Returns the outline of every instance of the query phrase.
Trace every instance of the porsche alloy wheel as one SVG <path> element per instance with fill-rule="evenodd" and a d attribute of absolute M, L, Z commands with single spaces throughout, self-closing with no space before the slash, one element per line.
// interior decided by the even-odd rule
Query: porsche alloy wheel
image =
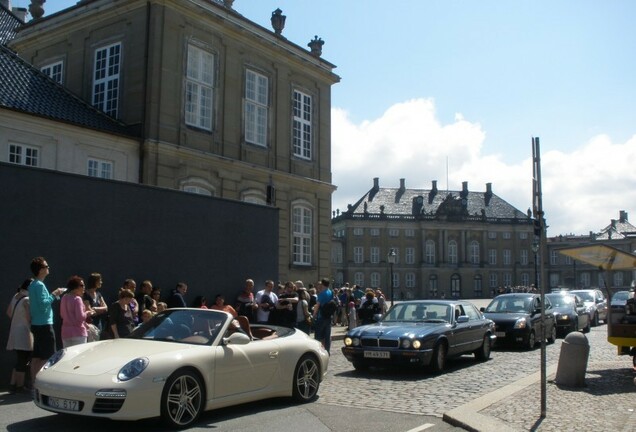
<path fill-rule="evenodd" d="M 320 366 L 316 358 L 310 355 L 304 355 L 299 361 L 295 369 L 293 380 L 293 398 L 302 403 L 310 402 L 316 399 L 318 390 L 319 388 L 321 375 Z"/>
<path fill-rule="evenodd" d="M 169 377 L 164 388 L 162 397 L 161 414 L 164 420 L 168 422 L 171 427 L 179 429 L 188 427 L 197 420 L 204 408 L 204 401 L 203 386 L 199 377 L 193 372 L 186 370 L 182 370 L 174 373 Z"/>

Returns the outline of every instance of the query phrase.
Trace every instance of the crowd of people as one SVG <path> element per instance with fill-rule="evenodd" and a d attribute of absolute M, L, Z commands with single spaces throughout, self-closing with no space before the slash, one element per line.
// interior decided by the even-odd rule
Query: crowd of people
<path fill-rule="evenodd" d="M 30 263 L 32 277 L 23 281 L 10 301 L 6 312 L 11 320 L 7 349 L 16 353 L 16 362 L 11 374 L 9 392 L 14 393 L 29 390 L 36 375 L 48 358 L 60 349 L 97 340 L 120 338 L 129 335 L 134 329 L 165 309 L 176 307 L 191 307 L 220 310 L 229 313 L 234 317 L 245 316 L 250 323 L 276 325 L 299 329 L 314 336 L 329 352 L 331 339 L 331 327 L 336 325 L 351 327 L 374 322 L 374 316 L 385 312 L 387 308 L 386 300 L 381 290 L 363 289 L 359 286 L 332 288 L 328 279 L 324 278 L 306 287 L 301 280 L 279 284 L 267 279 L 262 289 L 255 292 L 254 280 L 248 278 L 232 305 L 228 304 L 223 294 L 217 294 L 211 304 L 202 296 L 197 296 L 189 305 L 186 301 L 187 283 L 179 282 L 163 302 L 162 291 L 149 280 L 143 280 L 138 291 L 135 279 L 126 279 L 118 291 L 117 300 L 109 304 L 101 291 L 104 281 L 101 274 L 92 272 L 86 280 L 77 275 L 70 276 L 65 287 L 49 291 L 44 282 L 51 269 L 44 257 L 36 257 Z"/>

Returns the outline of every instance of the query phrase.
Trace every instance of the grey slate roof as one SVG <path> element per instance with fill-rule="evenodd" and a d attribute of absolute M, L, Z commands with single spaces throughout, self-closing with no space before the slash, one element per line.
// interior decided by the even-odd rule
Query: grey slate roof
<path fill-rule="evenodd" d="M 612 221 L 612 223 L 603 229 L 601 231 L 595 238 L 597 241 L 600 240 L 623 239 L 629 237 L 636 237 L 636 227 L 630 223 L 626 220 L 619 220 L 617 221 Z"/>
<path fill-rule="evenodd" d="M 509 222 L 528 223 L 529 219 L 527 214 L 519 210 L 492 192 L 455 191 L 449 191 L 425 189 L 389 188 L 378 187 L 370 190 L 355 204 L 350 207 L 342 216 L 383 215 L 390 217 L 408 217 L 424 219 L 467 220 L 480 220 L 492 222 L 499 220 Z"/>
<path fill-rule="evenodd" d="M 1 4 L 0 5 L 0 44 L 4 45 L 9 41 L 14 38 L 17 28 L 23 24 L 14 14 Z"/>
<path fill-rule="evenodd" d="M 88 104 L 78 97 L 20 58 L 4 45 L 0 45 L 0 107 L 57 121 L 65 122 L 79 126 L 115 134 L 131 136 L 126 126 Z"/>

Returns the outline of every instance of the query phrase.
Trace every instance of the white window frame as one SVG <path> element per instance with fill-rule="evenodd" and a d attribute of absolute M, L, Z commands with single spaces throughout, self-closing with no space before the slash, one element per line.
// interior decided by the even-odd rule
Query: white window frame
<path fill-rule="evenodd" d="M 512 274 L 508 272 L 505 272 L 503 275 L 503 280 L 504 286 L 512 286 Z"/>
<path fill-rule="evenodd" d="M 503 252 L 503 256 L 502 261 L 503 265 L 511 265 L 512 261 L 512 251 L 509 249 L 504 249 Z"/>
<path fill-rule="evenodd" d="M 105 179 L 113 179 L 114 171 L 114 166 L 113 162 L 95 158 L 88 158 L 87 163 L 87 176 Z"/>
<path fill-rule="evenodd" d="M 433 240 L 428 239 L 425 243 L 425 262 L 428 264 L 435 264 L 436 258 L 435 244 L 434 240 Z"/>
<path fill-rule="evenodd" d="M 381 286 L 381 274 L 378 272 L 372 272 L 370 275 L 370 284 L 372 288 L 377 288 Z"/>
<path fill-rule="evenodd" d="M 212 126 L 214 95 L 215 59 L 215 55 L 212 53 L 192 44 L 189 44 L 187 50 L 185 85 L 185 101 L 184 105 L 185 115 L 185 123 L 189 126 L 195 127 L 210 131 L 212 130 Z"/>
<path fill-rule="evenodd" d="M 520 265 L 528 265 L 529 261 L 529 259 L 528 250 L 523 249 L 521 250 L 520 251 Z"/>
<path fill-rule="evenodd" d="M 530 285 L 530 277 L 528 273 L 524 272 L 522 273 L 521 274 L 521 284 L 522 286 L 529 287 Z"/>
<path fill-rule="evenodd" d="M 62 85 L 63 81 L 64 64 L 62 60 L 55 62 L 42 66 L 40 70 L 46 75 L 54 81 Z"/>
<path fill-rule="evenodd" d="M 354 275 L 354 284 L 361 286 L 364 286 L 364 273 L 362 272 L 356 272 Z"/>
<path fill-rule="evenodd" d="M 473 279 L 473 290 L 475 297 L 479 297 L 478 298 L 483 296 L 483 281 L 481 275 L 475 275 Z"/>
<path fill-rule="evenodd" d="M 370 231 L 370 236 L 376 237 L 380 235 L 380 229 L 378 228 L 370 228 L 369 233 Z"/>
<path fill-rule="evenodd" d="M 380 248 L 376 246 L 372 246 L 371 248 L 370 246 L 370 263 L 375 264 L 379 264 L 380 260 Z"/>
<path fill-rule="evenodd" d="M 120 74 L 122 63 L 122 44 L 118 42 L 96 49 L 94 55 L 93 85 L 92 97 L 93 105 L 107 114 L 115 118 L 118 116 L 120 83 Z"/>
<path fill-rule="evenodd" d="M 497 239 L 497 232 L 493 231 L 489 231 L 488 234 L 488 239 L 493 240 Z"/>
<path fill-rule="evenodd" d="M 454 240 L 449 240 L 448 243 L 448 263 L 451 264 L 457 264 L 458 260 L 458 246 L 456 241 Z"/>
<path fill-rule="evenodd" d="M 353 235 L 356 236 L 363 236 L 364 234 L 364 228 L 358 227 L 354 228 L 353 229 Z"/>
<path fill-rule="evenodd" d="M 186 185 L 182 187 L 182 190 L 188 193 L 190 193 L 207 196 L 213 196 L 213 193 L 209 190 L 203 187 L 196 185 Z"/>
<path fill-rule="evenodd" d="M 582 272 L 579 277 L 579 283 L 585 288 L 589 288 L 591 285 L 591 280 L 590 273 L 588 272 Z"/>
<path fill-rule="evenodd" d="M 432 298 L 437 298 L 438 294 L 438 280 L 437 275 L 430 275 L 428 281 L 428 285 L 429 297 Z"/>
<path fill-rule="evenodd" d="M 410 228 L 404 229 L 405 237 L 415 237 L 415 230 Z"/>
<path fill-rule="evenodd" d="M 511 239 L 511 232 L 507 232 L 507 231 L 502 233 L 502 238 L 507 240 L 510 239 Z"/>
<path fill-rule="evenodd" d="M 353 251 L 354 263 L 357 264 L 362 264 L 364 261 L 364 247 L 360 246 L 355 246 L 353 247 Z"/>
<path fill-rule="evenodd" d="M 480 261 L 480 246 L 478 241 L 474 240 L 472 240 L 469 245 L 469 261 L 471 264 L 478 265 Z"/>
<path fill-rule="evenodd" d="M 298 204 L 293 206 L 292 211 L 292 260 L 294 265 L 311 265 L 312 261 L 313 216 L 313 211 L 309 206 Z"/>
<path fill-rule="evenodd" d="M 497 273 L 491 272 L 489 276 L 489 285 L 491 289 L 496 288 L 498 288 L 498 277 Z"/>
<path fill-rule="evenodd" d="M 9 143 L 8 148 L 8 161 L 13 164 L 25 166 L 36 167 L 40 166 L 40 148 L 37 147 L 14 143 Z"/>
<path fill-rule="evenodd" d="M 550 250 L 550 265 L 557 265 L 558 263 L 558 254 L 556 250 L 552 250 L 551 252 Z"/>
<path fill-rule="evenodd" d="M 489 249 L 489 264 L 492 265 L 497 265 L 497 249 Z"/>
<path fill-rule="evenodd" d="M 343 261 L 343 249 L 342 244 L 338 243 L 332 246 L 332 262 L 335 264 L 341 264 Z"/>
<path fill-rule="evenodd" d="M 399 235 L 399 229 L 397 228 L 390 228 L 388 231 L 389 237 L 398 237 Z"/>
<path fill-rule="evenodd" d="M 312 122 L 313 120 L 313 99 L 311 95 L 297 90 L 293 90 L 292 117 L 292 141 L 293 155 L 299 158 L 308 160 L 312 160 L 313 128 Z"/>
<path fill-rule="evenodd" d="M 528 238 L 528 233 L 524 231 L 523 231 L 519 233 L 519 239 L 524 240 Z"/>
<path fill-rule="evenodd" d="M 415 264 L 415 248 L 413 247 L 408 247 L 406 248 L 405 249 L 405 263 L 408 264 Z"/>
<path fill-rule="evenodd" d="M 405 287 L 408 288 L 415 288 L 416 284 L 416 277 L 415 273 L 411 272 L 407 272 L 405 275 Z"/>
<path fill-rule="evenodd" d="M 246 142 L 263 147 L 267 147 L 267 140 L 269 101 L 269 78 L 264 75 L 250 69 L 246 69 L 245 88 L 245 102 L 244 106 L 245 124 L 245 138 Z"/>

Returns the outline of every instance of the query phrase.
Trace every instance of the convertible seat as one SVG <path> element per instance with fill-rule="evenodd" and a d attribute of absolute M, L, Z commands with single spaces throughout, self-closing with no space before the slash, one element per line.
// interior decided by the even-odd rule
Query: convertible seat
<path fill-rule="evenodd" d="M 236 318 L 239 323 L 240 327 L 250 338 L 250 340 L 253 340 L 254 338 L 252 334 L 250 324 L 248 318 L 245 316 L 240 315 Z"/>

